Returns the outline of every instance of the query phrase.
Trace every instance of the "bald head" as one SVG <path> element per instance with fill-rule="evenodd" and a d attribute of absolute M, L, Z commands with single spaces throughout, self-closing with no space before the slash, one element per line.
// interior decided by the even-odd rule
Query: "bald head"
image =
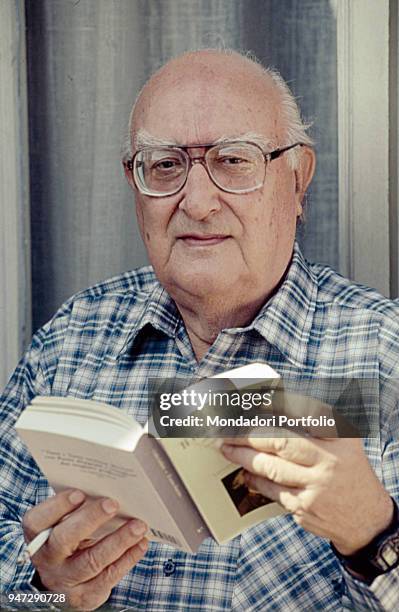
<path fill-rule="evenodd" d="M 232 100 L 245 92 L 248 98 L 248 102 L 252 100 L 254 114 L 261 112 L 273 112 L 275 116 L 276 136 L 280 125 L 279 100 L 280 96 L 271 78 L 258 64 L 235 52 L 229 53 L 212 50 L 187 53 L 172 60 L 155 73 L 142 90 L 134 109 L 131 124 L 133 138 L 141 128 L 148 131 L 149 120 L 155 109 L 159 110 L 159 101 L 163 100 L 164 104 L 175 108 L 176 114 L 181 113 L 182 122 L 188 117 L 184 114 L 188 111 L 179 102 L 190 90 L 192 94 L 193 104 L 192 112 L 196 114 L 198 123 L 212 122 L 218 92 L 224 91 L 223 106 L 229 107 Z M 166 124 L 160 127 L 166 137 L 168 130 Z M 162 123 L 162 112 L 159 116 L 159 123 Z M 247 131 L 251 131 L 252 127 L 248 125 Z"/>

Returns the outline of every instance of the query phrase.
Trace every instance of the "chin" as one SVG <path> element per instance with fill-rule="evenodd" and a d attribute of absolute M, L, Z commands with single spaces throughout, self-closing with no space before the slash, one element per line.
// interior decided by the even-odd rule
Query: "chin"
<path fill-rule="evenodd" d="M 217 274 L 210 274 L 208 270 L 204 269 L 198 272 L 194 271 L 189 271 L 185 274 L 179 274 L 172 278 L 161 280 L 161 282 L 166 288 L 172 297 L 177 294 L 189 294 L 201 298 L 205 298 L 217 295 L 225 294 L 226 296 L 231 295 L 236 284 L 230 281 L 227 271 L 225 275 L 221 275 L 219 270 Z"/>

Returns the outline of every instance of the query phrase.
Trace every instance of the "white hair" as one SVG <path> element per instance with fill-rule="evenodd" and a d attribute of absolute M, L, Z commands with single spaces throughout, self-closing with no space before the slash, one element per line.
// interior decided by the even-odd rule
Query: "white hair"
<path fill-rule="evenodd" d="M 307 123 L 303 121 L 297 102 L 289 87 L 281 75 L 276 69 L 263 67 L 257 58 L 252 54 L 248 52 L 244 53 L 229 49 L 208 49 L 208 51 L 215 51 L 229 55 L 238 55 L 257 65 L 262 71 L 265 76 L 270 78 L 275 86 L 280 96 L 280 105 L 282 118 L 284 126 L 284 142 L 278 144 L 279 149 L 280 148 L 296 143 L 300 143 L 310 146 L 314 146 L 314 140 L 306 133 L 312 123 Z M 155 138 L 159 145 L 159 140 L 142 130 L 137 134 L 133 135 L 133 144 L 132 141 L 132 126 L 135 107 L 145 86 L 145 84 L 137 96 L 129 117 L 128 128 L 126 136 L 123 143 L 121 152 L 123 161 L 126 161 L 131 158 L 133 154 L 133 150 L 139 146 L 150 145 L 151 138 Z M 287 152 L 287 159 L 291 169 L 295 169 L 298 165 L 300 153 L 300 148 L 295 148 Z M 171 141 L 164 144 L 174 144 Z M 253 135 L 258 139 L 258 135 Z"/>
<path fill-rule="evenodd" d="M 280 95 L 281 112 L 284 123 L 284 143 L 281 143 L 280 147 L 288 146 L 295 143 L 301 143 L 310 147 L 314 145 L 314 140 L 308 135 L 307 131 L 313 124 L 304 122 L 301 116 L 300 110 L 295 98 L 286 82 L 278 71 L 274 69 L 262 67 L 264 73 L 271 78 L 276 88 Z M 300 148 L 295 148 L 287 152 L 287 156 L 291 169 L 295 169 L 299 163 Z"/>

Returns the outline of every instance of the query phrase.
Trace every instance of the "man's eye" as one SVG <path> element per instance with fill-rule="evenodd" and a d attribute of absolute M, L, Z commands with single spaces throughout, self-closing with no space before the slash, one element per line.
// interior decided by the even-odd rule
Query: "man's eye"
<path fill-rule="evenodd" d="M 171 159 L 163 159 L 153 163 L 151 167 L 151 170 L 156 171 L 165 171 L 177 169 L 181 167 L 181 163 L 179 160 Z"/>
<path fill-rule="evenodd" d="M 243 163 L 247 162 L 246 161 L 245 159 L 238 157 L 227 157 L 220 159 L 220 162 L 227 165 L 237 165 Z"/>

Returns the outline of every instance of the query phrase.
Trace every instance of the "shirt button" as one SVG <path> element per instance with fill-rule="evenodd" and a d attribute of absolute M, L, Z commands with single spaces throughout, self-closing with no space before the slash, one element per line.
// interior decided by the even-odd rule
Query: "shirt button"
<path fill-rule="evenodd" d="M 164 563 L 163 568 L 163 572 L 165 576 L 169 576 L 175 573 L 176 569 L 176 565 L 174 561 L 171 559 L 169 559 Z"/>

